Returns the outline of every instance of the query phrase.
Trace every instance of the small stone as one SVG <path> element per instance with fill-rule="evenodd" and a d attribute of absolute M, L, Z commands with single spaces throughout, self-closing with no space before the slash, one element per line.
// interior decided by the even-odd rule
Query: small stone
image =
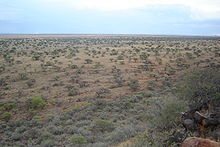
<path fill-rule="evenodd" d="M 195 130 L 195 124 L 193 119 L 185 119 L 183 122 L 184 127 L 188 130 Z"/>

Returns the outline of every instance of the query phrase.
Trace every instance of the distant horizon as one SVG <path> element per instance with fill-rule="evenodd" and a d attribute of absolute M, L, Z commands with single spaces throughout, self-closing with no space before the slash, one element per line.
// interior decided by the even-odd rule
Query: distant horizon
<path fill-rule="evenodd" d="M 129 37 L 129 35 L 133 36 L 137 35 L 135 36 L 190 36 L 194 37 L 192 36 L 198 37 L 196 36 L 201 37 L 220 37 L 220 35 L 205 35 L 183 34 L 184 35 L 180 34 L 146 34 L 142 33 L 144 34 L 139 33 L 135 34 L 136 33 L 129 33 L 131 34 L 127 33 L 0 33 L 0 35 L 104 35 L 102 36 L 115 35 L 124 36 L 128 35 Z"/>

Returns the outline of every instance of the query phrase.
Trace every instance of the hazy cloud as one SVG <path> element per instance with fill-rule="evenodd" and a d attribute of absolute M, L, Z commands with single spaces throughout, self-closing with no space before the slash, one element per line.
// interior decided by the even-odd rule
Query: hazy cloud
<path fill-rule="evenodd" d="M 198 34 L 202 35 L 213 34 L 219 34 L 220 26 L 220 0 L 0 0 L 0 33 L 14 32 L 29 33 L 33 33 L 37 32 L 42 33 L 118 33 L 135 33 L 158 34 Z"/>
<path fill-rule="evenodd" d="M 42 6 L 50 8 L 51 7 L 59 7 L 72 9 L 85 10 L 111 11 L 126 11 L 132 9 L 148 9 L 157 6 L 162 6 L 160 7 L 166 6 L 173 7 L 177 5 L 184 7 L 189 10 L 190 10 L 190 16 L 195 19 L 201 19 L 199 20 L 210 19 L 220 19 L 220 0 L 29 0 L 28 2 L 23 0 L 10 0 L 12 1 L 1 0 L 0 5 L 0 19 L 5 19 L 6 16 L 7 18 L 7 13 L 11 17 L 15 14 L 13 13 L 17 13 L 18 10 L 13 8 L 15 6 L 8 6 L 7 4 L 21 3 L 25 6 L 25 3 L 29 3 L 33 2 L 33 6 L 34 8 L 37 3 L 36 7 L 38 6 Z"/>
<path fill-rule="evenodd" d="M 191 13 L 191 17 L 195 18 L 196 19 L 216 19 L 220 18 L 220 1 L 218 0 L 54 0 L 57 2 L 61 5 L 68 5 L 74 7 L 72 8 L 81 9 L 89 9 L 105 11 L 119 11 L 133 9 L 145 9 L 150 8 L 156 6 L 172 6 L 179 5 L 190 9 Z M 53 2 L 55 1 L 49 0 L 45 0 L 49 2 Z"/>

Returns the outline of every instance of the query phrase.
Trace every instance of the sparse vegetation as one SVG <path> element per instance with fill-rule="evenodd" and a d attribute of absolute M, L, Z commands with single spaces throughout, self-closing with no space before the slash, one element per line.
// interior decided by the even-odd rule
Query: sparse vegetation
<path fill-rule="evenodd" d="M 178 146 L 182 140 L 188 136 L 207 136 L 218 140 L 220 137 L 214 131 L 220 126 L 214 121 L 215 126 L 209 124 L 205 127 L 200 124 L 194 126 L 203 126 L 193 128 L 196 133 L 186 127 L 182 127 L 183 121 L 187 119 L 193 119 L 197 122 L 201 122 L 195 118 L 195 114 L 202 114 L 206 116 L 212 116 L 212 120 L 220 119 L 218 112 L 220 95 L 219 69 L 220 65 L 219 47 L 220 49 L 219 38 L 214 37 L 148 36 L 129 35 L 125 36 L 74 36 L 57 35 L 50 37 L 46 35 L 24 36 L 15 35 L 14 38 L 0 37 L 0 130 L 0 146 L 41 146 L 46 147 L 55 146 L 72 146 L 99 147 L 120 146 L 125 143 L 129 147 L 158 146 Z M 191 113 L 192 108 L 197 108 L 193 113 L 193 118 L 189 118 L 188 109 Z"/>

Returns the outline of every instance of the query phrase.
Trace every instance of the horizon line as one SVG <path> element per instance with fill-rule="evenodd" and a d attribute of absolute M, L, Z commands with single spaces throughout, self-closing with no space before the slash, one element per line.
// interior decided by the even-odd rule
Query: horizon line
<path fill-rule="evenodd" d="M 33 36 L 40 35 L 58 35 L 56 36 L 65 35 L 71 35 L 75 36 L 79 35 L 78 36 L 82 35 L 89 36 L 89 35 L 96 36 L 100 35 L 101 37 L 101 35 L 106 36 L 150 36 L 148 37 L 153 36 L 159 36 L 157 37 L 164 36 L 169 37 L 169 36 L 173 37 L 177 36 L 175 37 L 220 37 L 219 35 L 202 35 L 186 34 L 182 35 L 184 34 L 149 34 L 133 33 L 111 33 L 113 34 L 107 33 L 0 33 L 0 36 L 9 35 L 7 36 L 14 35 L 22 35 L 20 36 L 27 35 L 35 35 Z"/>

